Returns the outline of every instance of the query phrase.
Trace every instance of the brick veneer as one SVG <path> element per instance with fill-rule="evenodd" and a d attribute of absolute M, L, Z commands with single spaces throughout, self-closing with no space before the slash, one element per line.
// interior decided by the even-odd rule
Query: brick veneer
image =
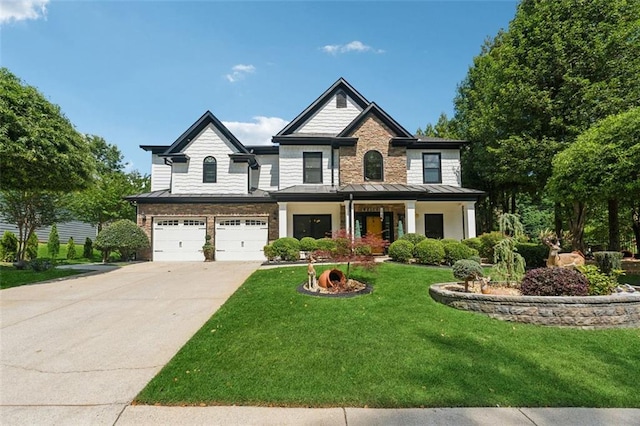
<path fill-rule="evenodd" d="M 368 150 L 377 150 L 383 155 L 383 173 L 384 183 L 407 184 L 407 176 L 406 147 L 391 147 L 391 138 L 396 136 L 387 126 L 374 116 L 369 116 L 351 135 L 359 139 L 354 147 L 340 147 L 340 164 L 339 179 L 341 185 L 371 183 L 364 180 L 363 157 Z"/>
<path fill-rule="evenodd" d="M 268 237 L 270 241 L 278 238 L 278 226 L 277 217 L 278 207 L 276 203 L 236 204 L 203 204 L 191 203 L 185 204 L 178 203 L 174 204 L 138 204 L 138 210 L 137 223 L 147 234 L 151 241 L 153 237 L 152 232 L 153 217 L 205 217 L 207 221 L 207 234 L 212 235 L 212 241 L 215 241 L 215 218 L 219 216 L 259 216 L 268 217 Z M 138 253 L 138 258 L 146 260 L 151 260 L 151 247 L 149 249 Z M 145 214 L 146 220 L 141 219 Z"/>

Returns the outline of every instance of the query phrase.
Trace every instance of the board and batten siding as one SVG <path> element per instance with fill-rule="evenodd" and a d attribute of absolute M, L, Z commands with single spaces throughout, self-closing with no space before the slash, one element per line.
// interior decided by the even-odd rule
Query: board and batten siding
<path fill-rule="evenodd" d="M 169 189 L 171 185 L 171 166 L 165 164 L 164 159 L 158 156 L 158 154 L 152 154 L 151 181 L 151 191 L 164 190 Z"/>
<path fill-rule="evenodd" d="M 431 150 L 427 150 L 407 149 L 407 184 L 412 185 L 417 185 L 424 184 L 423 179 L 423 153 L 441 153 L 441 162 L 442 184 L 461 187 L 460 172 L 460 151 L 455 149 Z"/>
<path fill-rule="evenodd" d="M 353 102 L 351 98 L 347 97 L 346 108 L 337 108 L 336 103 L 336 96 L 333 96 L 325 105 L 304 123 L 300 127 L 295 133 L 306 134 L 328 134 L 337 135 L 359 115 L 362 110 L 358 105 Z"/>
<path fill-rule="evenodd" d="M 83 245 L 87 237 L 94 241 L 97 234 L 97 227 L 87 223 L 78 221 L 71 221 L 57 224 L 57 228 L 59 239 L 61 244 L 66 244 L 71 236 L 73 238 L 75 243 Z M 6 230 L 14 233 L 18 238 L 19 236 L 18 226 L 4 222 L 0 222 L 0 239 Z M 36 229 L 36 234 L 40 242 L 47 242 L 51 231 L 51 226 L 49 226 Z"/>
<path fill-rule="evenodd" d="M 281 189 L 296 185 L 300 185 L 304 184 L 303 179 L 303 152 L 322 152 L 322 160 L 323 180 L 322 185 L 331 185 L 331 170 L 330 165 L 331 147 L 326 145 L 286 145 L 279 148 L 280 164 L 280 176 L 279 181 Z"/>
<path fill-rule="evenodd" d="M 279 171 L 279 162 L 278 155 L 259 155 L 255 157 L 260 166 L 258 170 L 251 170 L 252 183 L 252 187 L 267 191 L 274 191 L 278 189 Z"/>
<path fill-rule="evenodd" d="M 237 149 L 213 126 L 209 124 L 199 135 L 195 137 L 183 151 L 190 159 L 185 163 L 174 163 L 172 169 L 171 192 L 175 194 L 219 194 L 248 193 L 247 182 L 248 176 L 247 163 L 233 163 L 228 154 L 236 153 Z M 217 183 L 203 183 L 203 161 L 208 156 L 212 156 L 216 159 L 217 169 Z"/>

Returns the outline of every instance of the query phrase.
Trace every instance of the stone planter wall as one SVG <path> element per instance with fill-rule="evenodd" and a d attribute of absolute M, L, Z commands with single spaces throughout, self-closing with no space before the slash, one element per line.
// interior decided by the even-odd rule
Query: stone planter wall
<path fill-rule="evenodd" d="M 432 298 L 438 302 L 455 308 L 484 314 L 501 320 L 552 326 L 558 326 L 588 328 L 605 328 L 640 327 L 640 293 L 631 293 L 619 295 L 579 297 L 551 296 L 546 297 L 536 296 L 510 296 L 455 292 L 444 288 L 445 284 L 437 284 L 430 287 L 429 292 Z"/>

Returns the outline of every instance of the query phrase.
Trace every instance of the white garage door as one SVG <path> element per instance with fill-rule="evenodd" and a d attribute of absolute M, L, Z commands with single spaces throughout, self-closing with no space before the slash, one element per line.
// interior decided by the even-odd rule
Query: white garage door
<path fill-rule="evenodd" d="M 268 239 L 268 229 L 267 218 L 253 217 L 241 218 L 216 218 L 215 236 L 216 260 L 265 260 L 263 248 L 267 243 Z"/>
<path fill-rule="evenodd" d="M 202 218 L 154 218 L 153 235 L 153 261 L 204 261 L 204 256 L 202 252 L 202 247 L 205 243 L 206 227 L 206 220 Z"/>

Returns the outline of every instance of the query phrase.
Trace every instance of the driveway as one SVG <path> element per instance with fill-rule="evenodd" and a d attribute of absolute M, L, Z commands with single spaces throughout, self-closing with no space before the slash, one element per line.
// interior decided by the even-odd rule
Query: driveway
<path fill-rule="evenodd" d="M 2 290 L 0 296 L 0 424 L 114 424 L 126 406 L 202 325 L 259 266 L 259 262 L 199 262 L 161 263 L 156 262 L 135 264 L 105 273 L 50 283 L 31 285 Z"/>

